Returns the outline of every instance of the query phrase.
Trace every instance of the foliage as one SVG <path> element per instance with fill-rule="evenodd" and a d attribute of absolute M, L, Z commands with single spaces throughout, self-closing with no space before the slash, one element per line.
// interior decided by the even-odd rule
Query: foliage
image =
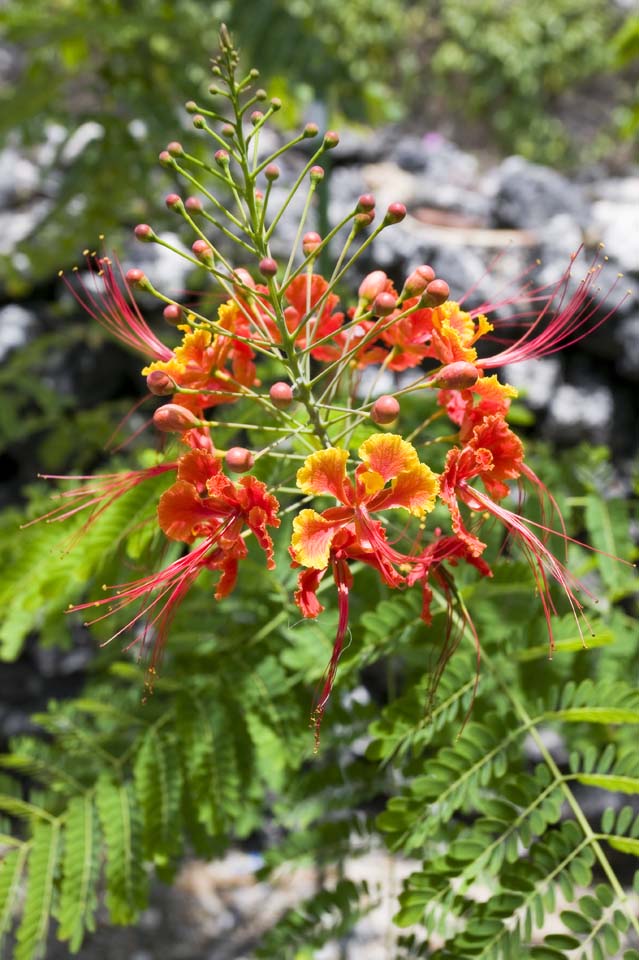
<path fill-rule="evenodd" d="M 105 294 L 82 293 L 101 322 L 152 360 L 146 384 L 169 402 L 157 407 L 153 423 L 180 436 L 159 454 L 144 450 L 76 489 L 61 489 L 51 512 L 8 543 L 8 570 L 0 599 L 0 657 L 15 660 L 31 631 L 57 643 L 66 632 L 55 609 L 67 609 L 70 631 L 89 632 L 100 648 L 81 694 L 36 714 L 39 735 L 15 736 L 1 759 L 0 932 L 18 960 L 42 957 L 51 934 L 77 953 L 94 928 L 102 900 L 113 924 L 133 924 L 147 902 L 153 876 L 170 883 L 188 850 L 210 858 L 245 840 L 263 847 L 262 879 L 309 860 L 324 870 L 324 890 L 281 917 L 259 946 L 257 956 L 297 960 L 335 939 L 343 943 L 377 898 L 375 885 L 349 879 L 348 860 L 385 842 L 392 854 L 421 861 L 403 885 L 396 918 L 398 956 L 445 958 L 613 958 L 636 960 L 639 829 L 638 689 L 632 609 L 636 581 L 629 566 L 613 559 L 632 556 L 628 504 L 603 497 L 611 476 L 601 449 L 556 455 L 538 448 L 528 460 L 506 421 L 512 390 L 482 372 L 544 352 L 580 334 L 592 271 L 575 300 L 564 296 L 566 279 L 541 300 L 560 303 L 540 336 L 533 330 L 499 354 L 479 359 L 472 343 L 491 327 L 448 300 L 448 286 L 425 265 L 412 273 L 400 295 L 380 270 L 364 278 L 352 313 L 334 314 L 331 293 L 346 266 L 406 210 L 391 203 L 381 224 L 366 236 L 375 200 L 365 195 L 343 219 L 346 238 L 330 282 L 313 273 L 313 261 L 329 238 L 308 232 L 282 272 L 270 255 L 269 239 L 292 195 L 275 214 L 255 181 L 277 156 L 262 164 L 246 145 L 268 118 L 261 112 L 244 125 L 239 95 L 255 76 L 236 82 L 234 48 L 224 28 L 213 75 L 225 77 L 236 125 L 221 120 L 225 145 L 208 172 L 229 189 L 237 216 L 218 202 L 214 224 L 260 272 L 265 284 L 230 266 L 178 196 L 169 201 L 200 237 L 185 258 L 202 263 L 227 300 L 210 319 L 205 297 L 186 309 L 158 293 L 185 337 L 172 351 L 158 339 L 117 283 L 108 258 L 97 261 Z M 357 393 L 359 370 L 372 363 L 399 372 L 417 367 L 424 356 L 440 364 L 385 398 Z M 331 529 L 324 564 L 296 536 L 306 521 Z M 292 190 L 309 178 L 305 218 L 322 171 L 315 163 L 338 139 L 328 132 Z M 176 143 L 162 160 L 177 173 L 197 162 Z M 283 309 L 295 280 L 305 297 L 293 317 Z M 221 143 L 206 121 L 221 116 L 194 108 L 195 125 Z M 339 502 L 319 515 L 299 492 Z M 369 513 L 404 508 L 403 520 L 370 521 Z M 319 728 L 339 660 L 339 677 L 318 743 Z M 490 475 L 494 463 L 507 480 L 522 479 L 519 492 Z M 155 291 L 141 270 L 126 276 L 149 293 Z M 143 224 L 138 238 L 172 246 Z M 587 813 L 593 791 L 604 805 L 600 817 Z M 23 520 L 36 518 L 43 509 L 36 495 Z M 389 414 L 399 421 L 403 436 L 387 432 Z M 436 558 L 441 542 L 464 551 Z M 545 921 L 558 911 L 560 926 L 548 934 Z M 568 569 L 589 587 L 579 596 Z M 291 548 L 289 514 L 299 507 Z M 518 498 L 522 516 L 500 505 Z M 465 360 L 450 360 L 445 350 L 463 349 Z M 420 460 L 413 442 L 441 476 Z M 237 483 L 224 473 L 248 471 Z M 551 546 L 558 539 L 567 567 Z M 313 281 L 321 297 L 310 305 Z"/>

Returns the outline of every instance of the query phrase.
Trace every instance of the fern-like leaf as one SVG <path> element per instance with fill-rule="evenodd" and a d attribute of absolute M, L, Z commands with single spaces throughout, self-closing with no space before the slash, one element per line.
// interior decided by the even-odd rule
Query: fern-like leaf
<path fill-rule="evenodd" d="M 60 826 L 57 821 L 37 823 L 34 827 L 30 847 L 27 872 L 27 888 L 22 917 L 17 933 L 17 941 L 13 960 L 31 960 L 43 956 L 52 908 L 55 873 L 59 854 Z"/>
<path fill-rule="evenodd" d="M 68 940 L 71 951 L 76 952 L 81 946 L 85 930 L 95 930 L 94 914 L 97 906 L 96 887 L 99 875 L 99 835 L 97 815 L 92 795 L 87 793 L 83 796 L 74 797 L 70 802 L 65 816 L 64 849 L 58 918 L 59 922 L 58 938 L 62 940 Z"/>
<path fill-rule="evenodd" d="M 106 876 L 106 900 L 112 922 L 116 924 L 127 924 L 135 921 L 139 910 L 146 904 L 147 890 L 147 877 L 143 867 L 143 853 L 141 819 L 139 806 L 130 786 L 112 781 L 104 774 L 98 782 L 96 797 L 100 820 L 106 843 L 107 853 Z"/>

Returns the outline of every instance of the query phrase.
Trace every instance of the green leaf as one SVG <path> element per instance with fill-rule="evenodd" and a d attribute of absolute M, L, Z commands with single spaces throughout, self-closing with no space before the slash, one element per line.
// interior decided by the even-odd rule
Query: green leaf
<path fill-rule="evenodd" d="M 631 854 L 639 857 L 639 840 L 631 838 L 616 837 L 610 836 L 606 836 L 605 839 L 608 844 L 615 849 L 621 852 Z"/>
<path fill-rule="evenodd" d="M 87 794 L 70 800 L 65 819 L 64 852 L 62 863 L 62 879 L 60 892 L 59 923 L 58 937 L 62 940 L 68 940 L 71 951 L 76 952 L 81 946 L 85 930 L 95 931 L 94 915 L 97 908 L 97 885 L 99 873 L 99 838 L 98 821 L 92 795 Z"/>
<path fill-rule="evenodd" d="M 34 825 L 27 871 L 27 888 L 22 917 L 16 936 L 17 942 L 13 960 L 32 960 L 43 955 L 52 907 L 55 871 L 57 863 L 60 834 L 60 828 L 58 822 L 48 823 L 41 822 Z"/>
<path fill-rule="evenodd" d="M 576 774 L 575 779 L 583 785 L 598 787 L 611 791 L 616 791 L 631 794 L 639 793 L 639 778 L 612 774 Z"/>
<path fill-rule="evenodd" d="M 180 816 L 182 781 L 178 755 L 174 745 L 166 735 L 151 728 L 145 735 L 136 758 L 134 770 L 136 789 L 141 806 L 144 826 L 143 833 L 146 856 L 162 865 L 179 855 L 181 847 L 181 831 Z"/>
<path fill-rule="evenodd" d="M 142 836 L 139 807 L 128 785 L 112 782 L 105 773 L 100 778 L 97 789 L 97 804 L 107 849 L 106 880 L 107 885 L 106 900 L 113 923 L 126 925 L 135 921 L 139 910 L 147 904 L 147 879 L 143 866 Z"/>
<path fill-rule="evenodd" d="M 570 723 L 585 722 L 601 724 L 639 724 L 639 710 L 608 707 L 577 707 L 554 711 L 548 711 L 545 716 L 549 719 L 558 719 Z"/>
<path fill-rule="evenodd" d="M 19 892 L 22 875 L 25 863 L 29 850 L 29 846 L 25 844 L 19 848 L 5 853 L 0 861 L 0 950 L 2 949 L 3 939 L 11 925 L 16 898 Z"/>

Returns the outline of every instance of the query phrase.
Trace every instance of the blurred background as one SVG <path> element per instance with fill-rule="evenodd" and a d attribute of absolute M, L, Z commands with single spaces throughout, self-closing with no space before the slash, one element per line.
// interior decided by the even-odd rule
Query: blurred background
<path fill-rule="evenodd" d="M 515 409 L 521 431 L 561 449 L 582 444 L 601 448 L 607 495 L 633 495 L 639 415 L 639 170 L 636 141 L 639 124 L 639 19 L 634 2 L 608 0 L 282 0 L 0 0 L 0 486 L 1 530 L 13 539 L 18 520 L 12 509 L 34 491 L 36 473 L 86 473 L 106 460 L 104 450 L 118 424 L 144 392 L 139 359 L 109 339 L 78 307 L 57 272 L 70 270 L 103 234 L 126 266 L 139 265 L 168 292 L 197 288 L 201 279 L 158 248 L 133 243 L 132 227 L 142 221 L 168 236 L 191 243 L 163 202 L 164 194 L 182 188 L 156 160 L 169 140 L 181 139 L 195 156 L 208 150 L 182 106 L 186 100 L 205 102 L 219 24 L 227 22 L 242 52 L 245 67 L 258 66 L 263 87 L 284 101 L 268 143 L 275 148 L 287 129 L 311 119 L 340 131 L 341 145 L 331 156 L 319 226 L 336 221 L 362 191 L 376 193 L 379 208 L 396 199 L 409 207 L 406 221 L 381 237 L 362 270 L 382 268 L 398 282 L 418 263 L 431 262 L 457 297 L 476 284 L 476 301 L 495 299 L 495 289 L 540 257 L 540 283 L 559 278 L 579 244 L 587 245 L 574 279 L 584 274 L 600 241 L 608 258 L 601 280 L 604 312 L 624 300 L 605 328 L 566 354 L 503 372 L 520 389 L 526 404 Z M 83 639 L 52 650 L 29 634 L 23 645 L 2 634 L 0 651 L 0 738 L 31 730 L 29 715 L 52 697 L 79 689 L 92 652 Z M 118 956 L 129 955 L 146 937 L 143 924 L 137 941 L 121 940 Z M 305 160 L 287 155 L 283 181 Z M 148 937 L 157 937 L 166 908 L 159 907 Z M 280 242 L 285 250 L 293 227 L 284 223 Z M 136 413 L 126 429 L 133 433 L 146 417 Z"/>

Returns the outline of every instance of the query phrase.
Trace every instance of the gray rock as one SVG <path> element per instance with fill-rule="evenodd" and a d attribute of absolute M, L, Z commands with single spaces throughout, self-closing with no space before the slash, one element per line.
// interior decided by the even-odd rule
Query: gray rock
<path fill-rule="evenodd" d="M 545 427 L 545 434 L 553 441 L 563 446 L 583 441 L 595 443 L 609 443 L 613 416 L 613 398 L 610 389 L 601 383 L 592 382 L 578 386 L 569 383 L 559 386 L 553 397 Z"/>
<path fill-rule="evenodd" d="M 616 369 L 622 376 L 635 382 L 639 382 L 639 315 L 635 314 L 624 318 L 617 325 L 614 338 L 616 347 Z"/>
<path fill-rule="evenodd" d="M 518 155 L 506 159 L 499 167 L 493 213 L 496 226 L 513 228 L 534 228 L 543 226 L 550 219 L 560 213 L 568 213 L 579 225 L 588 221 L 588 206 L 581 189 L 557 172 L 549 168 L 531 163 Z"/>
<path fill-rule="evenodd" d="M 592 208 L 590 229 L 604 244 L 606 255 L 617 264 L 620 271 L 639 275 L 639 203 L 615 202 L 608 200 L 602 200 L 595 203 Z"/>
<path fill-rule="evenodd" d="M 40 181 L 40 172 L 36 164 L 29 159 L 15 147 L 9 146 L 0 153 L 0 206 L 20 202 L 31 197 L 37 191 Z"/>
<path fill-rule="evenodd" d="M 525 360 L 518 363 L 505 366 L 502 372 L 502 379 L 523 392 L 525 403 L 534 410 L 543 410 L 549 406 L 556 392 L 561 376 L 561 361 L 555 356 L 532 360 Z"/>
<path fill-rule="evenodd" d="M 31 312 L 16 304 L 10 304 L 0 309 L 0 361 L 12 350 L 26 343 L 36 324 L 36 316 Z"/>

